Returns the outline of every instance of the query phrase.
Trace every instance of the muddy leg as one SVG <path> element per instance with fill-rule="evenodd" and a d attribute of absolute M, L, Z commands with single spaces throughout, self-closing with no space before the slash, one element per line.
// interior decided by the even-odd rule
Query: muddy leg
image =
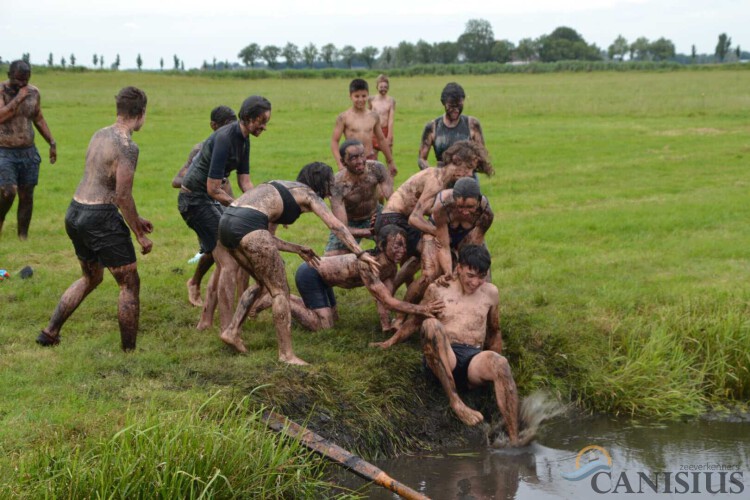
<path fill-rule="evenodd" d="M 442 324 L 434 318 L 428 318 L 423 323 L 424 332 L 423 347 L 426 361 L 428 365 L 439 380 L 449 400 L 450 407 L 461 421 L 468 425 L 475 425 L 483 421 L 482 414 L 470 408 L 462 401 L 457 392 L 452 372 L 456 365 L 456 358 L 450 345 Z"/>
<path fill-rule="evenodd" d="M 23 185 L 18 187 L 18 205 L 17 212 L 18 234 L 19 239 L 23 240 L 27 240 L 33 209 L 33 196 L 35 185 Z"/>
<path fill-rule="evenodd" d="M 197 264 L 194 274 L 187 282 L 188 294 L 189 302 L 196 307 L 202 307 L 203 303 L 200 292 L 200 287 L 203 277 L 214 263 L 214 259 L 211 253 L 202 254 Z"/>
<path fill-rule="evenodd" d="M 235 259 L 221 243 L 218 243 L 213 253 L 217 266 L 221 271 L 218 283 L 218 302 L 221 330 L 223 331 L 229 327 L 234 309 L 237 283 L 236 281 L 239 265 Z"/>
<path fill-rule="evenodd" d="M 213 323 L 214 313 L 218 303 L 218 287 L 221 271 L 220 267 L 216 266 L 209 281 L 206 291 L 206 299 L 204 303 L 198 325 L 195 327 L 200 331 L 210 328 Z"/>
<path fill-rule="evenodd" d="M 120 328 L 121 338 L 121 346 L 124 351 L 134 350 L 136 346 L 136 340 L 139 322 L 139 314 L 140 310 L 139 301 L 139 294 L 140 282 L 136 263 L 109 269 L 114 277 L 120 288 L 118 307 L 118 320 Z"/>
<path fill-rule="evenodd" d="M 519 430 L 519 401 L 516 387 L 508 361 L 504 356 L 492 351 L 484 351 L 472 359 L 469 366 L 468 377 L 470 384 L 474 385 L 493 384 L 496 400 L 500 413 L 504 419 L 511 445 L 518 446 Z"/>
<path fill-rule="evenodd" d="M 2 232 L 2 228 L 7 214 L 12 206 L 16 196 L 17 190 L 17 185 L 2 185 L 0 188 L 0 233 Z"/>
<path fill-rule="evenodd" d="M 246 289 L 240 299 L 235 312 L 228 327 L 221 332 L 220 337 L 223 342 L 235 348 L 239 352 L 244 353 L 248 352 L 240 336 L 240 329 L 246 318 L 250 308 L 260 295 L 261 288 L 257 286 Z"/>
<path fill-rule="evenodd" d="M 270 292 L 273 298 L 272 311 L 273 309 L 273 319 L 276 329 L 278 346 L 279 360 L 290 364 L 303 365 L 309 364 L 296 356 L 293 352 L 291 334 L 291 310 L 289 296 L 288 292 L 275 290 Z"/>
<path fill-rule="evenodd" d="M 72 284 L 63 294 L 51 317 L 48 325 L 43 331 L 51 338 L 57 338 L 63 325 L 85 298 L 90 293 L 103 281 L 103 267 L 97 262 L 91 262 L 79 261 L 83 274 L 83 276 Z"/>

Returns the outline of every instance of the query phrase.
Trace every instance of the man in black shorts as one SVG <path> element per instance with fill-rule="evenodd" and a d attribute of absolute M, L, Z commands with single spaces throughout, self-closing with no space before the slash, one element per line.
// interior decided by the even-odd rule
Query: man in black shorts
<path fill-rule="evenodd" d="M 95 133 L 90 142 L 86 157 L 85 172 L 65 216 L 66 231 L 73 243 L 83 275 L 64 292 L 47 326 L 35 339 L 41 346 L 54 346 L 60 343 L 60 330 L 65 322 L 81 303 L 102 281 L 104 268 L 109 269 L 120 288 L 118 314 L 122 349 L 126 351 L 135 349 L 139 318 L 139 291 L 140 285 L 135 252 L 128 228 L 132 229 L 144 255 L 152 250 L 152 242 L 145 236 L 153 231 L 153 226 L 149 221 L 139 216 L 132 195 L 133 180 L 139 153 L 138 146 L 131 140 L 132 133 L 141 129 L 145 121 L 147 98 L 143 91 L 134 87 L 125 87 L 116 95 L 117 119 L 114 124 Z"/>

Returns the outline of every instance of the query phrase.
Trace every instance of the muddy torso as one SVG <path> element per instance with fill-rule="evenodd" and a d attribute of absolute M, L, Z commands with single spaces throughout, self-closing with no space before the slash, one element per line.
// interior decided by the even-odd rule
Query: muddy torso
<path fill-rule="evenodd" d="M 0 147 L 11 148 L 23 148 L 32 146 L 34 143 L 34 134 L 33 121 L 36 117 L 39 111 L 39 93 L 37 88 L 28 84 L 29 93 L 15 112 L 14 116 L 0 125 Z M 0 94 L 3 100 L 3 106 L 12 101 L 15 95 L 7 85 L 7 81 L 0 85 Z"/>
<path fill-rule="evenodd" d="M 117 129 L 115 126 L 109 126 L 96 132 L 90 141 L 86 156 L 84 175 L 76 191 L 74 198 L 78 201 L 85 204 L 114 204 L 116 199 L 116 177 L 118 165 L 122 164 L 127 168 L 135 169 L 139 152 L 138 147 L 132 140 L 128 133 Z"/>
<path fill-rule="evenodd" d="M 365 173 L 353 179 L 346 170 L 337 173 L 334 182 L 334 190 L 338 190 L 343 200 L 348 221 L 358 221 L 368 219 L 376 212 L 378 203 L 378 185 L 385 180 L 386 173 L 384 167 L 376 162 L 368 161 Z"/>

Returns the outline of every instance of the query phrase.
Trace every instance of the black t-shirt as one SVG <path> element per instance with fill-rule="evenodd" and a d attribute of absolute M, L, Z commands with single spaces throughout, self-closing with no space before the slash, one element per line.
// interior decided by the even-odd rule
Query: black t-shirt
<path fill-rule="evenodd" d="M 238 175 L 243 174 L 249 174 L 250 140 L 242 135 L 238 121 L 224 126 L 217 130 L 204 142 L 199 154 L 194 159 L 183 180 L 183 186 L 193 192 L 207 192 L 207 179 L 222 179 L 228 176 L 232 170 L 236 170 Z"/>

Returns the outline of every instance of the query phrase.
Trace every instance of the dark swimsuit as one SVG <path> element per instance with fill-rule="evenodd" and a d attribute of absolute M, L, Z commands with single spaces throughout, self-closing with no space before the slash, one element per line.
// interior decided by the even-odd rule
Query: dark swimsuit
<path fill-rule="evenodd" d="M 238 247 L 240 242 L 244 236 L 257 230 L 269 230 L 269 219 L 266 214 L 255 209 L 247 207 L 230 206 L 225 209 L 219 224 L 219 239 L 224 246 L 229 249 L 234 249 Z M 280 224 L 291 224 L 297 220 L 302 212 L 293 196 L 287 188 L 278 182 L 271 181 L 267 184 L 272 185 L 279 193 L 283 202 L 283 211 L 280 217 L 272 222 Z"/>

